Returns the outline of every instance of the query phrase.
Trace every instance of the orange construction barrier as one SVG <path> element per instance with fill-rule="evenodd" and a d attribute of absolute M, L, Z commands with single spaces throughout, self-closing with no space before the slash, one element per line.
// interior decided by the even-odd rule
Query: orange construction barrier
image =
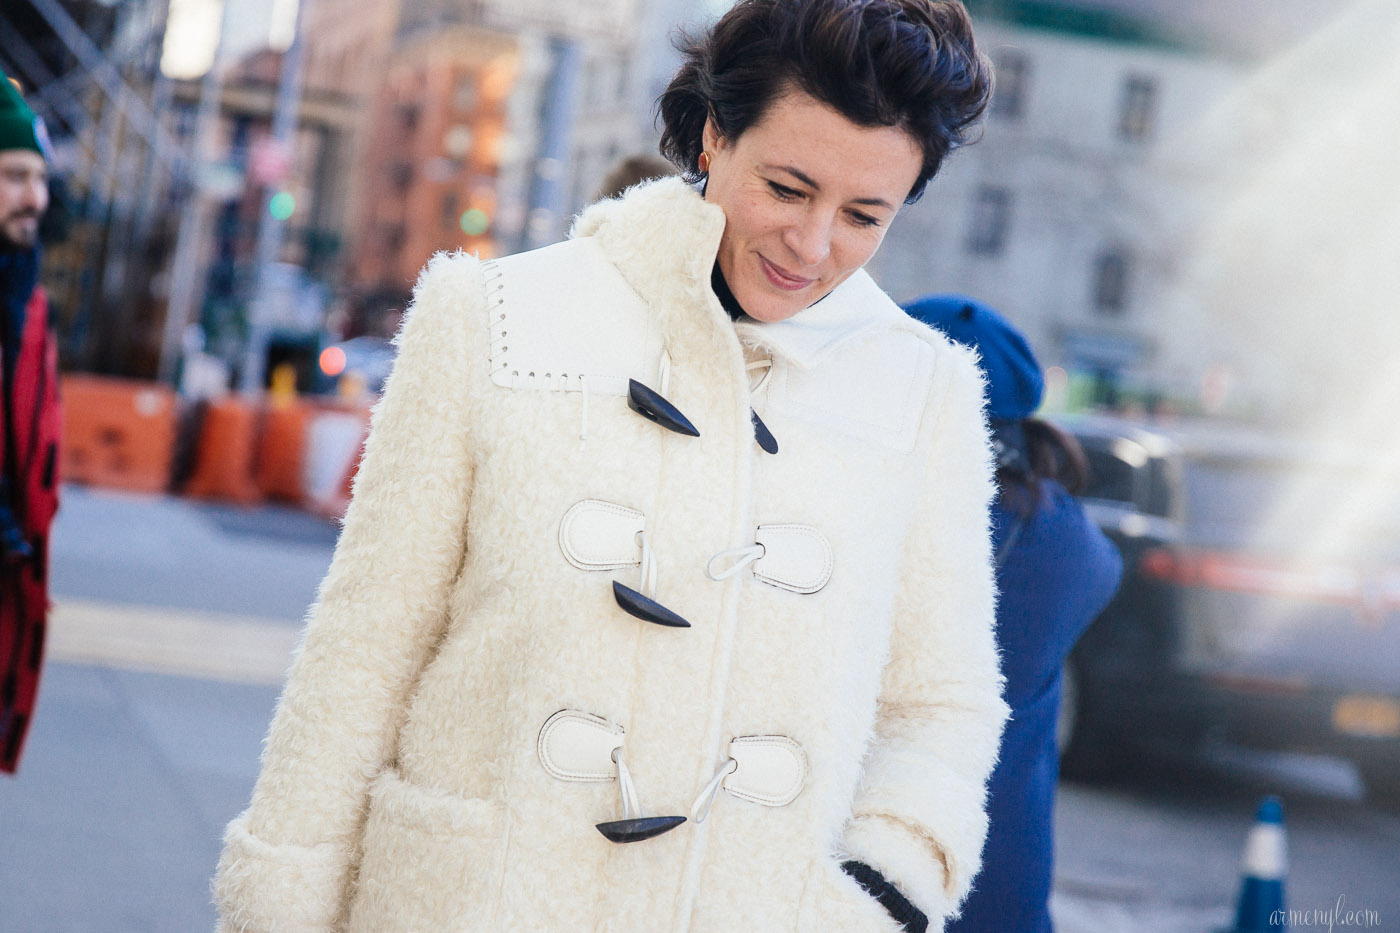
<path fill-rule="evenodd" d="M 256 486 L 267 497 L 295 503 L 301 502 L 305 494 L 303 475 L 307 434 L 310 420 L 310 413 L 306 405 L 298 403 L 270 407 L 263 415 L 254 474 Z"/>
<path fill-rule="evenodd" d="M 83 374 L 67 374 L 62 377 L 63 427 L 61 476 L 66 480 L 139 492 L 162 492 L 169 486 L 176 436 L 176 397 L 172 388 L 159 383 Z"/>
<path fill-rule="evenodd" d="M 210 402 L 199 434 L 194 472 L 184 490 L 185 494 L 201 498 L 223 499 L 246 504 L 258 501 L 262 496 L 253 479 L 258 413 L 253 404 L 239 396 L 228 396 L 222 399 Z"/>

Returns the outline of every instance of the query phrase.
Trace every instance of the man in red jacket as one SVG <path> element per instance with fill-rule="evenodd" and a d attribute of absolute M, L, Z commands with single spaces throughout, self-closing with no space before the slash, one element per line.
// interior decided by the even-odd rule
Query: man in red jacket
<path fill-rule="evenodd" d="M 42 124 L 7 77 L 0 73 L 0 364 L 0 523 L 0 771 L 15 772 L 35 704 L 43 650 L 47 604 L 48 530 L 57 507 L 57 444 L 59 432 L 56 346 L 49 333 L 47 300 L 37 283 L 39 264 L 38 224 L 48 205 L 46 137 Z"/>

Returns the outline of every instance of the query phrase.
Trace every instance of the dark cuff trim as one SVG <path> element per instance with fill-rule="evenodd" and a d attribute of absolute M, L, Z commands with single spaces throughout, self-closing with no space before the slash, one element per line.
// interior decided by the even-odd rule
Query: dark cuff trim
<path fill-rule="evenodd" d="M 841 868 L 883 906 L 896 921 L 902 924 L 906 933 L 927 933 L 928 918 L 906 898 L 877 870 L 860 861 L 849 860 L 842 863 Z"/>

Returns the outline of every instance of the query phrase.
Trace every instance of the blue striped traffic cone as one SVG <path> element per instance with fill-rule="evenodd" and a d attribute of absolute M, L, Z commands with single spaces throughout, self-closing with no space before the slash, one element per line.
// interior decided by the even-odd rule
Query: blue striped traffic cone
<path fill-rule="evenodd" d="M 1247 838 L 1242 862 L 1243 879 L 1234 926 L 1224 933 L 1271 933 L 1285 930 L 1284 915 L 1284 883 L 1287 872 L 1287 849 L 1282 802 L 1279 797 L 1271 795 L 1263 798 L 1258 807 L 1254 824 Z"/>

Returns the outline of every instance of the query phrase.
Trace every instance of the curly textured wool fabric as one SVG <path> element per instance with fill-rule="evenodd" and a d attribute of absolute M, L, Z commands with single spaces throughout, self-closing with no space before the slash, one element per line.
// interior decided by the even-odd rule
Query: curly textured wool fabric
<path fill-rule="evenodd" d="M 590 208 L 566 243 L 488 263 L 463 255 L 435 257 L 423 275 L 399 339 L 399 358 L 375 417 L 346 523 L 273 722 L 250 808 L 230 825 L 214 888 L 224 931 L 488 931 L 897 931 L 900 925 L 839 865 L 850 858 L 874 867 L 939 927 L 969 889 L 985 832 L 984 789 L 1006 712 L 1000 694 L 987 514 L 992 485 L 979 373 L 971 356 L 905 315 L 861 271 L 797 317 L 775 324 L 730 320 L 709 285 L 725 217 L 682 182 L 670 178 Z M 626 765 L 646 815 L 687 815 L 739 736 L 778 736 L 800 748 L 807 767 L 795 797 L 765 804 L 721 788 L 706 819 L 635 844 L 609 843 L 594 824 L 619 818 L 619 780 L 563 781 L 541 763 L 540 728 L 561 709 L 601 718 L 625 733 Z M 584 570 L 561 551 L 561 521 L 582 500 L 598 500 L 644 516 L 654 598 L 692 623 L 688 629 L 649 624 L 619 609 L 611 582 L 644 589 L 637 566 Z M 772 585 L 752 565 L 718 581 L 705 573 L 714 556 L 753 545 L 758 527 L 793 524 L 817 529 L 832 555 L 815 593 Z M 669 432 L 628 408 L 628 378 L 658 389 L 697 426 L 699 438 Z M 755 444 L 751 411 L 758 411 L 781 445 L 775 456 Z"/>

